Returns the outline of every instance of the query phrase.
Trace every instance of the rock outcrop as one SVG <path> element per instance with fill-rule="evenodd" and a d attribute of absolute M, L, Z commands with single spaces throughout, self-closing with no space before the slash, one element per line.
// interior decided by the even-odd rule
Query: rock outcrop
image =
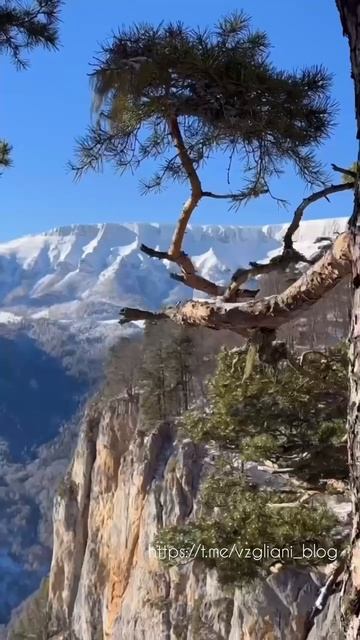
<path fill-rule="evenodd" d="M 191 562 L 180 568 L 165 569 L 151 549 L 153 538 L 158 528 L 186 521 L 194 513 L 202 469 L 206 463 L 205 451 L 189 441 L 178 441 L 171 424 L 162 424 L 158 429 L 147 433 L 140 424 L 136 402 L 114 399 L 104 407 L 96 403 L 87 411 L 72 465 L 60 488 L 54 507 L 54 547 L 49 590 L 50 622 L 49 637 L 59 640 L 202 640 L 339 640 L 341 636 L 336 611 L 336 594 L 331 598 L 325 611 L 316 618 L 314 626 L 309 631 L 308 618 L 324 579 L 321 573 L 306 570 L 284 569 L 258 584 L 241 588 L 225 587 L 219 583 L 215 570 L 209 570 L 197 562 Z"/>

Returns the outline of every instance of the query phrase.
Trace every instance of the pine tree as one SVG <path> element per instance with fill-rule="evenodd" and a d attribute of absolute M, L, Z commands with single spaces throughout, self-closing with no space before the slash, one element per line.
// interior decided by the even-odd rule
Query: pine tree
<path fill-rule="evenodd" d="M 33 0 L 27 4 L 18 0 L 3 0 L 0 4 L 0 54 L 8 55 L 17 68 L 24 69 L 29 65 L 25 55 L 38 46 L 50 49 L 56 49 L 58 45 L 59 12 L 62 4 L 62 0 Z M 11 165 L 11 145 L 4 140 L 0 141 L 0 167 L 5 168 Z"/>
<path fill-rule="evenodd" d="M 166 330 L 159 331 L 159 327 L 150 323 L 145 325 L 144 344 L 144 355 L 142 367 L 140 372 L 141 392 L 141 407 L 147 421 L 151 424 L 155 422 L 162 421 L 171 416 L 168 405 L 166 374 L 165 341 Z"/>
<path fill-rule="evenodd" d="M 260 461 L 268 460 L 280 468 L 291 467 L 294 474 L 313 483 L 329 478 L 346 478 L 348 474 L 346 458 L 345 431 L 348 391 L 346 348 L 342 345 L 323 352 L 305 352 L 300 358 L 293 354 L 280 361 L 277 366 L 269 366 L 260 361 L 256 362 L 250 375 L 244 380 L 247 356 L 247 351 L 224 349 L 219 357 L 216 374 L 209 384 L 207 412 L 191 410 L 184 417 L 184 427 L 187 435 L 199 442 L 214 442 L 224 450 L 237 453 L 243 460 Z"/>
<path fill-rule="evenodd" d="M 131 398 L 136 395 L 139 384 L 139 379 L 143 356 L 143 345 L 141 339 L 137 338 L 122 338 L 110 348 L 105 368 L 105 382 L 102 394 L 106 397 L 112 397 L 124 394 Z"/>
<path fill-rule="evenodd" d="M 211 568 L 216 567 L 222 581 L 238 583 L 266 575 L 277 558 L 283 564 L 317 564 L 325 558 L 302 556 L 302 546 L 309 543 L 332 549 L 332 561 L 338 557 L 345 540 L 336 532 L 337 518 L 326 506 L 326 488 L 336 486 L 333 479 L 341 479 L 337 486 L 344 485 L 348 476 L 345 437 L 347 401 L 347 377 L 346 352 L 343 346 L 325 352 L 306 352 L 300 359 L 294 355 L 279 362 L 276 367 L 257 362 L 250 375 L 244 380 L 247 354 L 244 350 L 224 349 L 220 355 L 217 372 L 209 384 L 208 411 L 191 410 L 183 416 L 185 435 L 193 440 L 210 446 L 214 459 L 211 469 L 206 471 L 200 495 L 200 506 L 193 521 L 160 530 L 154 544 L 181 549 L 202 548 L 206 551 L 197 558 Z M 283 481 L 265 488 L 251 480 L 244 465 L 245 461 L 257 461 Z M 270 554 L 258 557 L 265 544 L 276 549 L 292 548 L 292 555 L 275 556 Z M 216 555 L 216 549 L 233 549 L 235 544 L 238 550 L 248 548 L 255 555 Z M 181 564 L 183 559 L 179 558 L 168 563 Z"/>
<path fill-rule="evenodd" d="M 352 181 L 339 184 L 327 184 L 314 155 L 316 148 L 330 132 L 333 112 L 329 96 L 329 78 L 323 69 L 307 69 L 299 74 L 282 74 L 269 63 L 268 44 L 264 35 L 250 30 L 248 21 L 242 16 L 224 19 L 214 30 L 189 31 L 181 25 L 169 25 L 156 28 L 145 26 L 119 32 L 104 50 L 104 56 L 94 73 L 94 87 L 99 116 L 97 123 L 80 143 L 80 157 L 75 167 L 78 175 L 88 168 L 99 169 L 104 161 L 111 159 L 120 170 L 136 168 L 148 158 L 160 160 L 159 171 L 145 186 L 146 190 L 160 187 L 167 178 L 187 181 L 189 196 L 178 217 L 172 241 L 167 251 L 141 246 L 148 256 L 173 263 L 179 269 L 171 276 L 193 289 L 210 294 L 212 300 L 194 299 L 154 312 L 130 308 L 121 309 L 121 322 L 170 319 L 180 325 L 225 329 L 249 338 L 250 343 L 268 341 L 267 361 L 278 329 L 312 306 L 351 274 L 353 290 L 350 342 L 350 400 L 348 414 L 348 454 L 353 498 L 354 524 L 350 559 L 347 563 L 343 608 L 348 640 L 358 639 L 360 631 L 360 589 L 357 569 L 360 543 L 360 432 L 359 423 L 360 373 L 359 321 L 360 295 L 359 232 L 360 198 L 358 170 Z M 183 248 L 187 226 L 196 208 L 205 197 L 225 198 L 235 206 L 252 196 L 258 196 L 270 188 L 270 179 L 278 174 L 286 161 L 292 162 L 302 177 L 311 183 L 321 182 L 321 190 L 311 192 L 297 207 L 285 235 L 282 253 L 263 264 L 253 262 L 236 270 L 229 283 L 211 281 L 200 274 Z M 330 241 L 311 260 L 299 253 L 294 246 L 294 237 L 307 207 L 317 200 L 348 189 L 355 191 L 354 207 L 347 231 Z M 216 194 L 204 188 L 199 171 L 215 150 L 225 151 L 229 158 L 228 167 L 237 158 L 244 159 L 243 181 L 232 193 Z M 360 139 L 360 50 L 359 3 L 355 0 L 336 0 L 344 35 L 348 38 L 352 77 L 354 81 L 357 135 Z M 286 271 L 301 261 L 309 268 L 278 295 L 252 300 L 259 293 L 245 289 L 248 279 L 274 271 Z M 348 171 L 333 165 L 334 170 L 347 176 Z M 145 123 L 151 134 L 146 136 Z"/>
<path fill-rule="evenodd" d="M 145 419 L 152 423 L 164 420 L 178 416 L 189 407 L 193 394 L 193 379 L 195 374 L 197 362 L 195 356 L 195 346 L 188 329 L 175 327 L 166 323 L 159 328 L 156 324 L 148 323 L 145 329 L 143 352 L 143 362 L 140 374 L 141 384 L 141 404 Z"/>
<path fill-rule="evenodd" d="M 249 18 L 242 13 L 235 13 L 219 21 L 212 28 L 190 29 L 181 23 L 153 26 L 148 23 L 121 29 L 104 46 L 92 74 L 95 120 L 84 137 L 79 140 L 76 160 L 71 165 L 79 178 L 86 170 L 100 170 L 108 160 L 122 173 L 127 170 L 134 171 L 147 161 L 157 164 L 157 171 L 143 185 L 143 192 L 156 191 L 174 180 L 188 185 L 189 194 L 177 220 L 169 248 L 155 249 L 141 244 L 141 250 L 150 257 L 167 261 L 175 265 L 174 279 L 217 300 L 208 310 L 208 301 L 196 299 L 190 304 L 176 305 L 157 313 L 129 308 L 121 310 L 122 323 L 138 320 L 171 318 L 180 324 L 230 330 L 239 334 L 247 334 L 249 329 L 273 332 L 303 308 L 311 306 L 349 272 L 348 252 L 349 236 L 341 236 L 327 255 L 325 264 L 319 260 L 332 241 L 310 260 L 294 249 L 293 238 L 307 207 L 318 200 L 332 194 L 354 189 L 355 180 L 333 184 L 316 157 L 316 150 L 332 130 L 335 108 L 330 96 L 330 76 L 322 66 L 314 66 L 294 73 L 278 69 L 270 61 L 270 45 L 266 34 L 252 28 Z M 322 187 L 309 194 L 294 211 L 293 219 L 285 234 L 282 253 L 265 264 L 251 263 L 236 270 L 229 283 L 215 282 L 199 274 L 192 260 L 183 247 L 187 227 L 196 208 L 207 198 L 223 199 L 235 208 L 255 197 L 271 193 L 272 181 L 280 175 L 288 163 L 308 185 Z M 302 281 L 302 276 L 269 306 L 266 301 L 248 302 L 259 292 L 245 288 L 248 279 L 274 271 L 287 271 L 300 262 L 310 265 L 312 277 Z M 224 160 L 224 180 L 229 186 L 224 193 L 216 193 L 204 185 L 201 173 L 217 152 Z M 226 307 L 223 303 L 247 301 L 248 305 L 242 309 Z M 333 165 L 334 170 L 344 174 L 344 170 Z"/>
<path fill-rule="evenodd" d="M 264 32 L 252 30 L 249 19 L 242 13 L 235 13 L 219 21 L 213 28 L 193 30 L 180 23 L 155 26 L 144 24 L 120 30 L 103 49 L 103 56 L 92 75 L 98 121 L 80 142 L 78 171 L 100 168 L 104 160 L 111 160 L 120 170 L 137 168 L 142 161 L 152 158 L 160 162 L 159 171 L 144 187 L 145 191 L 160 188 L 167 179 L 184 181 L 189 176 L 179 147 L 183 145 L 195 169 L 199 168 L 217 151 L 225 153 L 234 160 L 244 154 L 247 185 L 228 197 L 233 204 L 266 191 L 268 178 L 281 171 L 284 161 L 291 161 L 306 180 L 318 184 L 323 175 L 312 151 L 329 133 L 333 120 L 333 106 L 329 97 L 330 77 L 322 67 L 309 68 L 297 73 L 278 70 L 269 61 L 270 44 Z M 199 197 L 210 195 L 204 192 Z"/>
<path fill-rule="evenodd" d="M 154 543 L 162 548 L 185 550 L 189 553 L 191 549 L 202 549 L 196 560 L 211 569 L 216 568 L 221 581 L 239 586 L 260 577 L 267 577 L 273 564 L 307 566 L 322 564 L 325 559 L 314 556 L 302 556 L 303 546 L 312 545 L 332 550 L 328 561 L 338 558 L 342 545 L 335 535 L 334 530 L 338 523 L 336 517 L 323 505 L 281 504 L 281 498 L 274 493 L 251 486 L 237 470 L 227 469 L 223 466 L 215 472 L 202 489 L 200 512 L 194 521 L 160 530 L 155 538 Z M 164 562 L 168 565 L 179 565 L 188 563 L 190 558 L 172 557 L 164 555 Z M 264 546 L 277 550 L 273 554 L 263 551 Z M 286 493 L 287 498 L 296 500 L 297 496 Z M 284 549 L 292 549 L 292 554 Z"/>
<path fill-rule="evenodd" d="M 194 350 L 195 346 L 188 329 L 180 327 L 175 330 L 170 326 L 170 338 L 166 348 L 167 373 L 169 381 L 169 385 L 172 390 L 174 398 L 175 410 L 178 415 L 189 408 L 192 395 L 192 380 L 196 366 Z"/>

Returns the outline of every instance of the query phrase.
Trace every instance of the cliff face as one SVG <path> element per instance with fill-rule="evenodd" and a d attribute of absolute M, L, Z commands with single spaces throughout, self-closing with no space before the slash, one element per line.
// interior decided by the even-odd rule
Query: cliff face
<path fill-rule="evenodd" d="M 138 421 L 136 404 L 113 399 L 106 407 L 94 406 L 89 409 L 83 424 L 72 466 L 60 488 L 54 507 L 54 547 L 49 590 L 50 622 L 50 637 L 59 640 L 210 640 L 339 640 L 340 635 L 336 613 L 336 595 L 331 599 L 326 610 L 316 619 L 315 627 L 307 634 L 307 617 L 318 595 L 323 578 L 314 572 L 287 569 L 273 575 L 260 585 L 238 589 L 221 586 L 214 571 L 205 569 L 197 563 L 190 563 L 180 568 L 165 569 L 149 550 L 155 533 L 160 526 L 166 526 L 185 521 L 195 509 L 201 471 L 205 462 L 205 452 L 189 441 L 177 442 L 170 425 L 162 425 L 157 431 L 147 434 L 142 431 Z"/>

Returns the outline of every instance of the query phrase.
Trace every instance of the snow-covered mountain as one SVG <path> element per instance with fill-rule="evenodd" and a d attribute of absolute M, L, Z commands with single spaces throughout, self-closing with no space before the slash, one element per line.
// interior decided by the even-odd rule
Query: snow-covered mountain
<path fill-rule="evenodd" d="M 117 319 L 119 307 L 127 305 L 153 309 L 192 296 L 191 290 L 168 277 L 175 265 L 149 258 L 140 251 L 140 243 L 164 250 L 168 249 L 174 226 L 166 224 L 119 224 L 107 223 L 95 225 L 76 225 L 58 228 L 43 234 L 23 237 L 0 245 L 0 322 L 8 323 L 24 316 L 30 319 L 45 318 L 52 320 L 96 320 L 102 323 Z M 265 260 L 279 252 L 287 224 L 252 227 L 212 225 L 206 226 L 190 226 L 187 231 L 184 249 L 192 256 L 195 264 L 202 275 L 221 284 L 227 282 L 236 268 L 247 265 L 250 260 Z M 295 237 L 297 249 L 309 257 L 317 250 L 319 237 L 331 237 L 345 229 L 346 218 L 304 221 Z"/>

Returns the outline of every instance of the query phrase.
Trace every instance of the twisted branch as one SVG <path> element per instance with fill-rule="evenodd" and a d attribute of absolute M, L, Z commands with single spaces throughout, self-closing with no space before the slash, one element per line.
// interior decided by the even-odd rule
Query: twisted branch
<path fill-rule="evenodd" d="M 229 301 L 236 301 L 241 287 L 248 279 L 278 270 L 286 270 L 292 264 L 296 264 L 302 262 L 309 264 L 315 264 L 322 255 L 322 249 L 312 260 L 310 260 L 293 248 L 293 237 L 299 226 L 306 208 L 313 203 L 323 198 L 328 198 L 329 195 L 351 189 L 355 188 L 355 182 L 348 182 L 329 186 L 318 191 L 303 199 L 299 206 L 295 210 L 292 220 L 288 227 L 283 240 L 283 250 L 281 254 L 272 258 L 268 263 L 261 264 L 254 262 L 250 262 L 250 268 L 246 269 L 239 269 L 233 274 L 231 282 L 224 294 L 224 300 Z M 338 167 L 336 169 L 353 177 L 353 172 Z"/>
<path fill-rule="evenodd" d="M 173 116 L 168 119 L 170 132 L 174 145 L 178 152 L 180 160 L 189 180 L 191 190 L 191 194 L 189 198 L 185 203 L 174 233 L 169 253 L 175 260 L 180 256 L 184 237 L 188 223 L 193 212 L 197 206 L 202 196 L 202 188 L 200 180 L 193 163 L 185 146 L 178 122 L 177 117 Z"/>
<path fill-rule="evenodd" d="M 299 227 L 302 218 L 305 210 L 309 205 L 323 198 L 328 198 L 329 195 L 351 189 L 355 188 L 355 182 L 348 182 L 329 186 L 312 194 L 305 198 L 303 200 L 294 212 L 293 218 L 284 236 L 284 250 L 293 249 L 293 236 Z M 346 171 L 347 174 L 353 175 L 352 171 Z M 341 171 L 345 173 L 345 169 Z"/>
<path fill-rule="evenodd" d="M 353 178 L 353 181 L 330 185 L 305 197 L 296 209 L 284 236 L 282 253 L 270 259 L 268 263 L 249 262 L 249 268 L 240 268 L 234 273 L 228 286 L 218 284 L 198 274 L 192 260 L 182 249 L 183 242 L 187 226 L 193 212 L 203 197 L 222 199 L 244 198 L 246 194 L 218 194 L 208 191 L 203 191 L 200 179 L 184 142 L 180 129 L 177 118 L 173 115 L 168 121 L 170 133 L 182 165 L 190 183 L 191 191 L 190 196 L 185 203 L 174 232 L 169 251 L 159 251 L 142 244 L 140 249 L 150 257 L 175 263 L 181 269 L 181 274 L 174 273 L 170 274 L 171 278 L 195 290 L 201 291 L 212 297 L 222 297 L 225 302 L 235 302 L 256 297 L 258 290 L 251 290 L 242 288 L 248 279 L 256 277 L 279 270 L 285 271 L 292 265 L 301 262 L 313 265 L 320 259 L 324 252 L 325 248 L 321 249 L 313 259 L 309 260 L 293 247 L 293 236 L 298 229 L 306 208 L 315 202 L 332 194 L 354 189 L 356 175 L 351 169 L 344 169 L 333 164 L 333 169 Z"/>
<path fill-rule="evenodd" d="M 129 310 L 125 309 L 121 312 L 123 324 L 132 320 L 142 320 L 147 313 L 147 318 L 157 319 L 166 317 L 180 324 L 190 326 L 204 326 L 215 330 L 226 329 L 244 335 L 251 329 L 270 329 L 274 330 L 295 317 L 305 308 L 312 306 L 350 272 L 351 258 L 352 237 L 350 233 L 346 232 L 337 237 L 333 245 L 320 260 L 313 265 L 299 279 L 280 294 L 262 299 L 239 303 L 228 303 L 223 301 L 191 300 L 163 310 L 160 314 L 131 309 L 129 318 Z"/>

